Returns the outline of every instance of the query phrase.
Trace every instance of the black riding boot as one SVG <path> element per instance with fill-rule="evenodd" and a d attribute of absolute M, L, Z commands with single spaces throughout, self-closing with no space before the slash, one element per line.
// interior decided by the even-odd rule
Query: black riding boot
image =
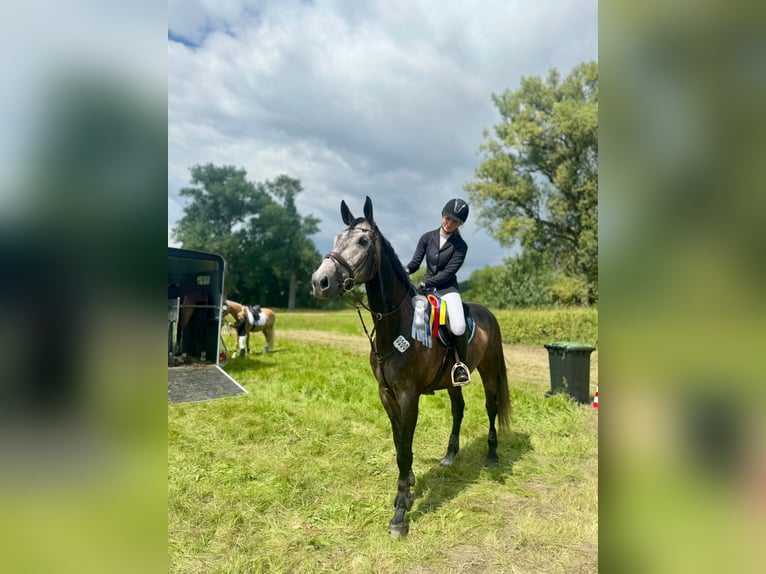
<path fill-rule="evenodd" d="M 470 372 L 467 366 L 464 362 L 467 358 L 467 334 L 465 331 L 462 335 L 454 336 L 456 355 L 457 353 L 456 362 L 452 370 L 452 377 L 453 385 L 460 386 L 465 385 L 471 382 Z"/>

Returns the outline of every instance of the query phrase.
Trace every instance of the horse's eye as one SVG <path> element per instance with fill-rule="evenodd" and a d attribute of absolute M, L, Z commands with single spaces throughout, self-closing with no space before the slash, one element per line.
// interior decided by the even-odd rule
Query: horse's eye
<path fill-rule="evenodd" d="M 365 237 L 361 237 L 359 240 L 359 244 L 364 247 L 365 246 L 368 244 L 368 239 Z"/>

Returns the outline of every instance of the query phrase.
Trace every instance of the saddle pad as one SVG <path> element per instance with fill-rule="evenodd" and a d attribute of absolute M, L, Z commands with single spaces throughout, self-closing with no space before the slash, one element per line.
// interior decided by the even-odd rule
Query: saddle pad
<path fill-rule="evenodd" d="M 467 340 L 470 344 L 475 334 L 476 324 L 474 318 L 470 315 L 466 315 L 466 331 L 468 336 Z M 452 340 L 454 337 L 447 329 L 441 329 L 438 334 L 438 338 L 443 345 L 448 347 L 452 345 Z"/>
<path fill-rule="evenodd" d="M 255 326 L 261 326 L 265 325 L 267 320 L 264 313 L 258 312 L 258 318 L 257 321 L 253 313 L 253 307 L 247 307 L 247 312 L 248 318 L 250 325 Z M 260 309 L 260 307 L 257 308 Z"/>

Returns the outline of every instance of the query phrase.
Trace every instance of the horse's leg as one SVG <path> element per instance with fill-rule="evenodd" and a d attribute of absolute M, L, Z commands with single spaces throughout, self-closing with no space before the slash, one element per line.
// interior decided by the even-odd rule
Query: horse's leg
<path fill-rule="evenodd" d="M 269 327 L 266 327 L 263 331 L 263 333 L 266 343 L 263 349 L 264 354 L 268 353 L 269 347 L 270 331 Z"/>
<path fill-rule="evenodd" d="M 398 459 L 401 431 L 401 410 L 393 394 L 386 389 L 383 385 L 379 385 L 379 393 L 381 402 L 385 409 L 390 421 L 395 449 Z M 414 473 L 410 472 L 409 478 L 411 486 L 415 484 Z M 396 507 L 396 498 L 394 502 L 394 507 Z"/>
<path fill-rule="evenodd" d="M 237 339 L 238 353 L 234 355 L 242 358 L 245 354 L 248 335 L 247 334 L 247 317 L 240 314 L 235 318 L 237 319 L 234 326 L 237 332 Z"/>
<path fill-rule="evenodd" d="M 485 464 L 487 466 L 494 466 L 498 463 L 497 446 L 498 444 L 495 424 L 498 411 L 497 398 L 497 387 L 498 376 L 494 369 L 479 366 L 478 369 L 483 383 L 485 394 L 485 405 L 489 421 L 488 444 L 488 452 Z"/>
<path fill-rule="evenodd" d="M 274 339 L 275 335 L 275 331 L 276 315 L 272 314 L 271 322 L 268 327 L 268 343 L 269 349 L 273 349 L 275 345 L 275 341 Z"/>
<path fill-rule="evenodd" d="M 185 326 L 183 323 L 181 314 L 179 312 L 179 317 L 177 322 L 175 342 L 173 348 L 173 355 L 179 355 L 181 354 L 183 330 Z"/>
<path fill-rule="evenodd" d="M 455 457 L 459 450 L 459 440 L 460 430 L 464 412 L 464 407 L 465 403 L 462 393 L 462 387 L 450 387 L 448 390 L 451 402 L 452 424 L 452 428 L 448 443 L 447 452 L 445 456 L 441 461 L 441 466 L 452 466 Z"/>
<path fill-rule="evenodd" d="M 411 509 L 413 502 L 413 497 L 410 490 L 416 481 L 412 469 L 412 444 L 418 416 L 418 396 L 401 395 L 399 402 L 400 413 L 399 426 L 399 435 L 397 447 L 397 464 L 399 471 L 397 486 L 397 493 L 394 503 L 394 515 L 389 523 L 390 535 L 395 538 L 401 538 L 407 536 L 409 527 L 406 513 Z"/>
<path fill-rule="evenodd" d="M 392 435 L 397 455 L 399 450 L 399 446 L 401 413 L 399 406 L 393 394 L 387 390 L 385 386 L 379 383 L 379 394 L 381 402 L 388 416 L 392 430 Z"/>
<path fill-rule="evenodd" d="M 189 307 L 184 306 L 191 304 L 190 300 L 185 296 L 182 301 L 178 319 L 176 339 L 176 342 L 174 350 L 174 354 L 181 354 L 183 350 L 184 336 L 186 329 L 190 322 L 194 309 Z"/>

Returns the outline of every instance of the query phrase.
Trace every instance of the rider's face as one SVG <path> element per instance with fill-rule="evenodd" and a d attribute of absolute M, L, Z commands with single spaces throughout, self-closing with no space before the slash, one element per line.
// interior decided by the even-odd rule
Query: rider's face
<path fill-rule="evenodd" d="M 461 223 L 460 221 L 447 215 L 442 215 L 442 226 L 443 230 L 447 233 L 451 233 L 460 227 Z"/>

